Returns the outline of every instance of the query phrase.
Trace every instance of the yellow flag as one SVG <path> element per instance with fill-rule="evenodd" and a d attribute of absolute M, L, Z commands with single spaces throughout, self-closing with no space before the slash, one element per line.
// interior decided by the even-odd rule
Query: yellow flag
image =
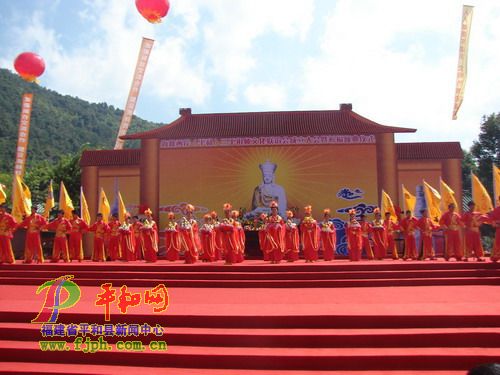
<path fill-rule="evenodd" d="M 28 186 L 21 180 L 22 189 L 23 193 L 23 198 L 24 206 L 26 207 L 26 211 L 28 215 L 31 214 L 32 200 L 32 198 L 30 190 Z"/>
<path fill-rule="evenodd" d="M 441 200 L 441 196 L 437 190 L 430 185 L 424 180 L 423 182 L 424 188 L 424 193 L 428 212 L 431 219 L 438 225 L 441 215 L 440 204 Z"/>
<path fill-rule="evenodd" d="M 0 185 L 0 204 L 4 204 L 6 201 L 7 196 L 5 191 L 6 187 L 5 185 L 1 184 Z"/>
<path fill-rule="evenodd" d="M 448 208 L 449 204 L 454 204 L 456 208 L 457 211 L 461 210 L 461 208 L 457 203 L 456 199 L 455 198 L 454 191 L 441 179 L 440 178 L 440 182 L 441 204 L 441 211 L 446 211 Z"/>
<path fill-rule="evenodd" d="M 402 183 L 402 189 L 405 207 L 404 209 L 406 210 L 410 210 L 413 214 L 414 212 L 416 201 L 416 197 L 409 192 Z"/>
<path fill-rule="evenodd" d="M 120 223 L 124 223 L 127 215 L 127 210 L 121 195 L 119 191 L 117 192 L 118 204 L 118 218 Z"/>
<path fill-rule="evenodd" d="M 110 222 L 109 221 L 110 211 L 110 205 L 103 188 L 101 188 L 99 203 L 99 211 L 103 216 L 103 221 L 106 223 Z"/>
<path fill-rule="evenodd" d="M 395 208 L 392 200 L 388 194 L 383 190 L 382 189 L 381 198 L 381 205 L 380 203 L 382 217 L 383 216 L 384 217 L 386 212 L 390 212 L 390 218 L 393 222 L 397 222 L 397 216 Z"/>
<path fill-rule="evenodd" d="M 55 204 L 54 198 L 53 187 L 53 182 L 51 179 L 50 182 L 48 189 L 45 205 L 43 217 L 48 218 L 50 214 L 50 211 L 54 208 Z"/>
<path fill-rule="evenodd" d="M 83 187 L 81 187 L 80 194 L 80 200 L 81 216 L 82 220 L 88 225 L 90 225 L 91 219 L 89 210 L 87 202 L 85 196 L 83 192 Z"/>
<path fill-rule="evenodd" d="M 500 206 L 500 168 L 493 164 L 493 181 L 494 195 L 495 207 Z"/>
<path fill-rule="evenodd" d="M 59 205 L 59 209 L 64 211 L 64 216 L 67 220 L 72 218 L 72 212 L 74 209 L 71 199 L 64 185 L 63 181 L 61 181 L 60 188 Z"/>
<path fill-rule="evenodd" d="M 472 189 L 472 198 L 476 205 L 476 210 L 483 214 L 487 213 L 493 210 L 493 207 L 491 199 L 487 191 L 481 182 L 478 177 L 471 173 Z"/>
<path fill-rule="evenodd" d="M 17 221 L 21 221 L 24 215 L 31 215 L 31 193 L 27 185 L 24 183 L 19 175 L 15 175 L 13 183 L 13 190 L 12 199 L 13 201 L 12 214 Z"/>

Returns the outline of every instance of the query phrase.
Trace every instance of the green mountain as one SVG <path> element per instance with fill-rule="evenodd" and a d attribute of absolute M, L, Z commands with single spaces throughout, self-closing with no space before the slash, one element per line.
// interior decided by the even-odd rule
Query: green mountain
<path fill-rule="evenodd" d="M 23 93 L 34 93 L 34 103 L 32 113 L 27 168 L 43 160 L 53 163 L 58 161 L 62 155 L 73 154 L 78 151 L 84 144 L 88 143 L 90 148 L 113 148 L 123 111 L 105 103 L 92 103 L 66 95 L 62 95 L 56 92 L 25 81 L 18 76 L 5 69 L 0 69 L 0 172 L 11 173 L 13 169 L 19 119 L 21 108 L 21 98 Z M 146 121 L 134 116 L 129 131 L 133 133 L 157 127 L 161 124 Z M 125 147 L 137 147 L 138 144 L 127 142 Z"/>

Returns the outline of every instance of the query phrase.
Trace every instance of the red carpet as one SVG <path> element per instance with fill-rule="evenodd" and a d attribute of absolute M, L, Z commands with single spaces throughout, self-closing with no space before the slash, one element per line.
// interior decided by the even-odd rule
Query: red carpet
<path fill-rule="evenodd" d="M 160 262 L 156 264 L 90 264 L 0 265 L 0 371 L 14 373 L 134 373 L 138 372 L 184 374 L 288 374 L 327 373 L 353 375 L 464 374 L 465 370 L 479 363 L 499 361 L 500 357 L 500 266 L 490 263 L 422 262 L 362 262 L 353 264 L 346 261 L 308 265 L 303 263 L 271 265 L 258 261 L 251 261 L 235 266 L 201 264 L 189 265 Z M 116 350 L 87 354 L 72 350 L 61 352 L 40 351 L 38 341 L 42 339 L 38 325 L 28 323 L 38 314 L 44 295 L 35 295 L 36 287 L 46 281 L 65 274 L 73 274 L 82 291 L 82 298 L 76 307 L 60 312 L 59 321 L 65 323 L 104 323 L 104 308 L 94 306 L 100 282 L 112 282 L 117 289 L 125 283 L 132 292 L 142 292 L 162 281 L 169 288 L 170 304 L 168 311 L 160 315 L 152 314 L 151 306 L 131 307 L 127 315 L 121 315 L 114 304 L 111 311 L 113 322 L 161 324 L 166 331 L 163 337 L 146 336 L 142 340 L 145 346 L 152 340 L 165 340 L 169 346 L 167 352 L 128 352 Z M 120 338 L 105 337 L 109 343 L 116 343 Z M 135 340 L 128 336 L 121 340 Z"/>

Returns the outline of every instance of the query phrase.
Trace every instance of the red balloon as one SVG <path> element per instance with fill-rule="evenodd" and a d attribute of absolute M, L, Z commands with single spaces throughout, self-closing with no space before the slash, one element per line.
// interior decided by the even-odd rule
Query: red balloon
<path fill-rule="evenodd" d="M 24 52 L 17 56 L 14 62 L 14 67 L 20 76 L 27 81 L 31 82 L 36 81 L 37 77 L 41 76 L 45 70 L 45 63 L 42 57 L 34 53 L 30 52 Z"/>
<path fill-rule="evenodd" d="M 135 0 L 136 6 L 140 14 L 150 22 L 153 23 L 157 23 L 161 22 L 161 19 L 166 16 L 168 12 L 170 7 L 169 0 Z"/>

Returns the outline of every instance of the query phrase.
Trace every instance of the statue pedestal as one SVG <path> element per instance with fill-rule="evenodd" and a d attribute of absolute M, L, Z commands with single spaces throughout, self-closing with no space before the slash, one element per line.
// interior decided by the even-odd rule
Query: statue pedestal
<path fill-rule="evenodd" d="M 245 231 L 245 257 L 248 259 L 263 259 L 263 254 L 261 250 L 260 249 L 258 235 L 259 231 Z"/>

